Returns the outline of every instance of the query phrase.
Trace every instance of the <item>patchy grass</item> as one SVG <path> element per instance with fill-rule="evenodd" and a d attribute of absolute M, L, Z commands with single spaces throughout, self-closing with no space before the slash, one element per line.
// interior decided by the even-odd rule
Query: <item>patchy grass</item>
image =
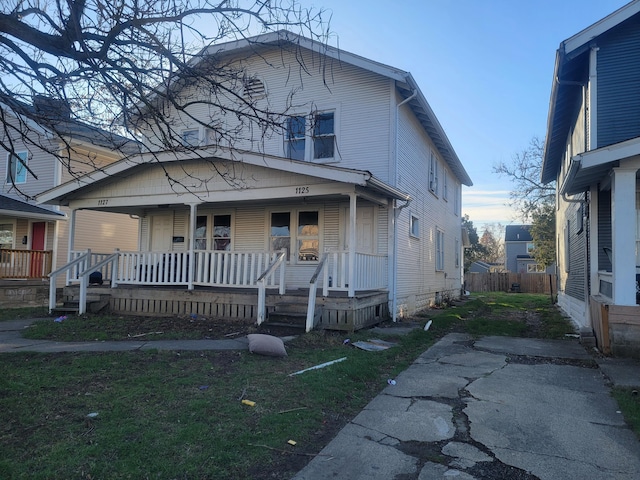
<path fill-rule="evenodd" d="M 48 316 L 48 307 L 25 307 L 23 308 L 4 308 L 0 309 L 0 322 L 6 321 L 26 319 L 35 318 L 42 318 Z"/>
<path fill-rule="evenodd" d="M 635 432 L 640 439 L 640 394 L 638 393 L 638 389 L 624 388 L 614 388 L 612 394 L 616 400 L 624 416 L 625 420 Z"/>
<path fill-rule="evenodd" d="M 570 331 L 570 324 L 555 317 L 557 311 L 544 297 L 521 294 L 487 294 L 450 308 L 429 310 L 414 318 L 422 326 L 431 319 L 432 325 L 426 333 L 421 327 L 403 337 L 380 335 L 399 344 L 383 352 L 366 352 L 342 343 L 348 336 L 352 342 L 373 337 L 370 331 L 348 334 L 317 331 L 304 335 L 287 344 L 288 358 L 275 358 L 252 355 L 247 352 L 170 352 L 144 351 L 120 353 L 1 354 L 0 401 L 0 479 L 97 478 L 178 478 L 255 479 L 290 478 L 384 387 L 441 336 L 453 331 L 487 335 L 539 334 L 559 337 Z M 86 316 L 57 323 L 50 319 L 39 323 L 29 334 L 60 340 L 124 339 L 161 330 L 160 338 L 201 338 L 227 335 L 207 319 L 137 319 L 126 317 Z M 290 373 L 346 356 L 347 361 L 292 377 Z M 551 325 L 563 325 L 552 328 L 545 327 L 544 316 L 549 315 Z M 534 325 L 532 312 L 538 312 L 542 320 Z M 241 404 L 242 398 L 256 402 L 254 407 Z M 240 326 L 231 324 L 228 329 L 235 334 Z M 288 445 L 288 439 L 298 442 L 296 446 Z"/>

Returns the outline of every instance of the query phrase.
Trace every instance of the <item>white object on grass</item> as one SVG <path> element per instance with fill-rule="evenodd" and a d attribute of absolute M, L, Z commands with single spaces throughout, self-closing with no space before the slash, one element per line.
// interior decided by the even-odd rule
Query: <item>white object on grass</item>
<path fill-rule="evenodd" d="M 293 376 L 296 375 L 312 370 L 323 368 L 330 365 L 341 362 L 347 359 L 347 357 L 343 357 L 341 358 L 327 362 L 305 369 L 289 374 L 289 376 Z"/>

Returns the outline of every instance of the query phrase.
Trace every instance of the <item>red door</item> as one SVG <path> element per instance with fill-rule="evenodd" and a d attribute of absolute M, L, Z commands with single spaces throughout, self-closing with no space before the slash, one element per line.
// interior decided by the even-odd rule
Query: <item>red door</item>
<path fill-rule="evenodd" d="M 46 222 L 36 222 L 32 224 L 32 242 L 31 249 L 35 251 L 43 251 L 45 247 Z M 44 254 L 42 253 L 32 252 L 30 271 L 30 277 L 35 278 L 41 278 L 44 274 L 43 270 L 44 264 Z"/>

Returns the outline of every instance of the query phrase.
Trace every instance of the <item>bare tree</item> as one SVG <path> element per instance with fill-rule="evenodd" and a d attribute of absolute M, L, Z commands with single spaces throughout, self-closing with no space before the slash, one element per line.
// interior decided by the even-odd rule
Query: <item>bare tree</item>
<path fill-rule="evenodd" d="M 520 213 L 521 218 L 525 222 L 531 221 L 531 214 L 542 204 L 555 201 L 555 181 L 545 185 L 541 181 L 542 162 L 544 150 L 544 142 L 535 136 L 531 140 L 529 146 L 513 156 L 511 163 L 500 162 L 493 167 L 494 172 L 511 180 L 514 186 L 510 194 L 510 206 Z"/>
<path fill-rule="evenodd" d="M 198 150 L 184 139 L 168 112 L 177 112 L 197 125 L 207 128 L 216 140 L 231 146 L 246 125 L 257 125 L 262 133 L 282 127 L 287 108 L 274 111 L 255 102 L 251 95 L 241 94 L 251 88 L 252 80 L 241 67 L 206 47 L 217 42 L 246 39 L 250 36 L 286 28 L 322 44 L 327 41 L 328 29 L 324 11 L 304 9 L 294 0 L 7 0 L 0 7 L 0 146 L 13 155 L 20 142 L 56 156 L 73 175 L 77 175 L 70 161 L 75 139 L 83 137 L 112 144 L 125 155 L 137 151 L 134 141 L 142 128 L 156 133 L 157 143 L 145 146 L 153 151 Z M 233 126 L 221 120 L 221 114 L 235 118 Z M 310 68 L 300 60 L 298 74 Z M 48 128 L 46 134 L 34 127 L 34 123 Z"/>
<path fill-rule="evenodd" d="M 519 211 L 523 221 L 532 223 L 531 234 L 535 247 L 532 254 L 536 262 L 547 267 L 555 261 L 556 254 L 555 231 L 555 203 L 556 185 L 554 181 L 544 185 L 541 181 L 541 176 L 544 148 L 544 142 L 537 137 L 533 137 L 528 147 L 514 156 L 511 164 L 500 163 L 493 168 L 494 172 L 507 177 L 513 182 L 514 187 L 510 194 L 511 206 Z"/>
<path fill-rule="evenodd" d="M 499 223 L 497 224 L 490 224 L 486 225 L 483 233 L 479 240 L 480 244 L 484 246 L 486 252 L 484 260 L 492 264 L 499 264 L 504 265 L 505 261 L 504 241 L 504 234 L 505 230 L 504 226 Z"/>

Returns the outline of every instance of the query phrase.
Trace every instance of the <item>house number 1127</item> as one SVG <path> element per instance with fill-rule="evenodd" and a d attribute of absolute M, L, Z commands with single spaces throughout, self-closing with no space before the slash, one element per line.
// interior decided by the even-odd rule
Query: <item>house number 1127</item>
<path fill-rule="evenodd" d="M 309 192 L 309 187 L 307 186 L 300 186 L 302 187 L 297 187 L 295 188 L 295 192 L 297 195 L 304 194 L 308 194 Z"/>

